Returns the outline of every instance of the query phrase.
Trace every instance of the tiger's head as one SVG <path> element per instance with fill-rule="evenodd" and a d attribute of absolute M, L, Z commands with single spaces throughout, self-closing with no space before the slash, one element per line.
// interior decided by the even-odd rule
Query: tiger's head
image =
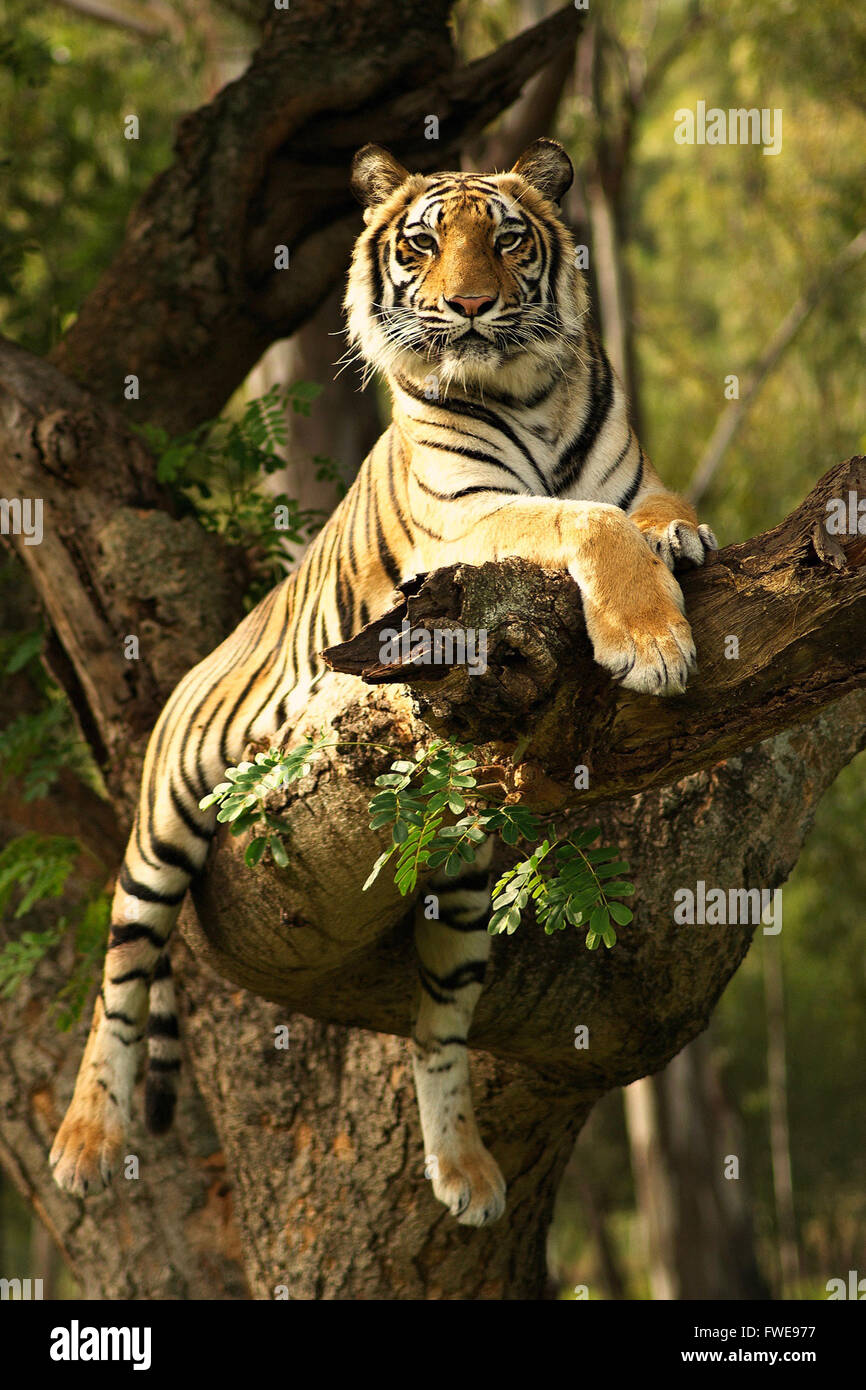
<path fill-rule="evenodd" d="M 579 339 L 588 304 L 585 282 L 575 263 L 575 245 L 555 206 L 573 181 L 573 167 L 562 146 L 543 138 L 529 147 L 508 173 L 481 175 L 470 173 L 410 174 L 386 149 L 368 143 L 355 155 L 351 187 L 365 207 L 365 229 L 355 245 L 345 300 L 350 345 L 370 366 L 423 383 L 433 375 L 445 393 L 451 381 L 469 387 L 495 383 L 506 391 L 531 388 L 532 380 L 562 358 L 567 343 Z"/>

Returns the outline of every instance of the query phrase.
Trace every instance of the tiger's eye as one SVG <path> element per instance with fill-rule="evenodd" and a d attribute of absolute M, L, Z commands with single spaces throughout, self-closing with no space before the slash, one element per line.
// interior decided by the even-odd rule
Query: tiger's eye
<path fill-rule="evenodd" d="M 520 245 L 524 238 L 523 232 L 513 232 L 505 234 L 497 243 L 499 251 L 510 251 L 514 250 Z"/>
<path fill-rule="evenodd" d="M 407 238 L 410 247 L 414 250 L 425 252 L 429 252 L 435 250 L 437 245 L 435 238 L 427 233 L 421 233 Z"/>

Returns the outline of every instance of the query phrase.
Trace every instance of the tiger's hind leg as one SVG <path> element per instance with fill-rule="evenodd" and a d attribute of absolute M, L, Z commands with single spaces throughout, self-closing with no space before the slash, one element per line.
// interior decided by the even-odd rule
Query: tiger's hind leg
<path fill-rule="evenodd" d="M 131 1117 L 133 1087 L 143 1058 L 146 1033 L 151 1036 L 151 1074 L 172 1082 L 177 1068 L 177 1024 L 172 1001 L 163 1008 L 159 1001 L 169 975 L 165 977 L 166 948 L 189 878 L 182 870 L 162 864 L 158 872 L 159 887 L 148 887 L 146 865 L 137 860 L 134 831 L 114 896 L 102 987 L 96 1002 L 90 1033 L 70 1105 L 54 1141 L 49 1159 L 59 1186 L 79 1197 L 109 1183 L 120 1162 Z M 148 995 L 159 1009 L 155 1024 L 148 1028 Z M 164 1118 L 167 1107 L 163 1086 L 155 1112 Z M 162 1045 L 161 1027 L 173 1034 Z M 178 885 L 172 889 L 166 879 L 172 873 Z"/>
<path fill-rule="evenodd" d="M 491 943 L 487 928 L 490 906 L 489 868 L 493 845 L 489 840 L 472 864 L 467 864 L 459 876 L 432 875 L 416 911 L 415 936 L 422 996 L 412 1041 L 413 1065 L 428 1172 L 436 1196 L 463 1225 L 483 1226 L 500 1217 L 505 1207 L 505 1182 L 498 1166 L 481 1141 L 472 1104 L 467 1038 L 474 1009 L 481 992 Z M 437 899 L 439 918 L 425 917 L 424 904 L 430 893 Z"/>

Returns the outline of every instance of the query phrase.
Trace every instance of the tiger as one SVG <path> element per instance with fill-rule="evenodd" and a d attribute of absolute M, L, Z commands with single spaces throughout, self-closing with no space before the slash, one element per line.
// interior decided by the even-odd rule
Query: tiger
<path fill-rule="evenodd" d="M 701 565 L 718 542 L 687 501 L 665 488 L 634 433 L 626 394 L 591 323 L 588 286 L 558 204 L 574 179 L 571 161 L 560 143 L 543 138 L 531 144 L 507 173 L 409 173 L 388 150 L 367 143 L 353 159 L 350 184 L 365 211 L 350 263 L 344 303 L 349 351 L 386 379 L 392 398 L 392 419 L 296 570 L 275 587 L 224 642 L 181 680 L 161 713 L 147 747 L 138 806 L 113 897 L 103 980 L 72 1099 L 49 1156 L 62 1189 L 82 1197 L 111 1182 L 131 1119 L 133 1090 L 146 1050 L 145 1121 L 158 1134 L 172 1123 L 180 1062 L 179 1028 L 167 949 L 186 888 L 203 869 L 215 828 L 214 812 L 198 805 L 250 742 L 268 742 L 324 670 L 322 652 L 384 615 L 399 584 L 444 566 L 521 557 L 576 581 L 595 660 L 621 688 L 651 697 L 682 692 L 695 666 L 695 648 L 675 568 Z M 456 878 L 434 871 L 423 886 L 438 897 L 438 918 L 414 909 L 420 997 L 410 1043 L 425 1160 L 434 1195 L 462 1225 L 482 1227 L 505 1211 L 505 1178 L 481 1138 L 472 1105 L 467 1037 L 489 963 L 492 843 L 489 839 Z"/>

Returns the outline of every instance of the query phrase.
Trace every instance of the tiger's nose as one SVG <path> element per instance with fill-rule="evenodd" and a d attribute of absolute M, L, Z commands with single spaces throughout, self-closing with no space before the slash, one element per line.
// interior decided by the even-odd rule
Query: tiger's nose
<path fill-rule="evenodd" d="M 492 296 L 460 296 L 456 295 L 446 299 L 446 303 L 456 311 L 468 317 L 474 317 L 486 311 L 496 302 Z"/>

